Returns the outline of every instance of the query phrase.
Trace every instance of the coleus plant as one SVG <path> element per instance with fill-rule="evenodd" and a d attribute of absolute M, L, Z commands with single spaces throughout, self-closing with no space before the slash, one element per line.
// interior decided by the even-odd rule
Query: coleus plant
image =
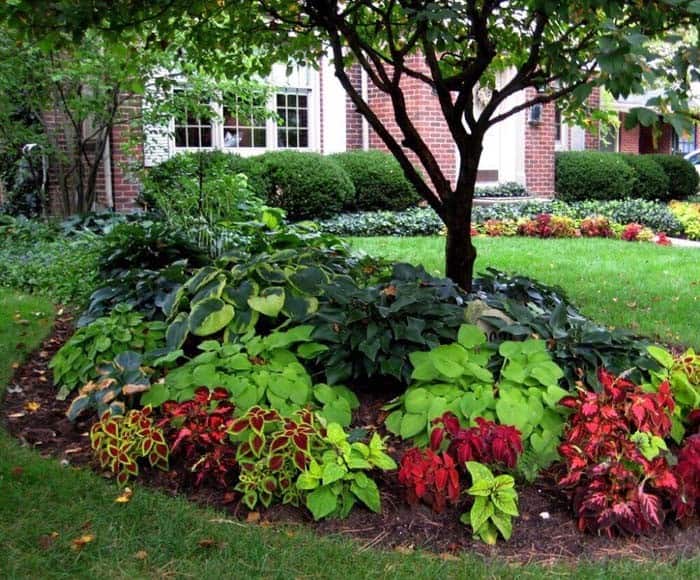
<path fill-rule="evenodd" d="M 431 449 L 410 448 L 402 457 L 398 474 L 398 480 L 406 488 L 407 500 L 410 504 L 417 504 L 420 500 L 427 504 L 436 512 L 442 512 L 448 502 L 455 504 L 459 501 L 461 490 L 460 476 L 456 463 L 451 454 L 447 452 L 437 453 Z"/>
<path fill-rule="evenodd" d="M 559 448 L 568 472 L 558 483 L 569 491 L 581 530 L 612 535 L 618 533 L 639 534 L 662 526 L 670 499 L 679 494 L 679 484 L 660 446 L 652 454 L 645 445 L 654 437 L 665 438 L 671 430 L 671 416 L 674 406 L 668 383 L 662 383 L 657 393 L 646 393 L 631 381 L 616 377 L 601 368 L 598 379 L 603 386 L 602 394 L 580 390 L 578 397 L 566 397 L 560 403 L 573 410 L 566 429 L 564 442 Z M 647 438 L 634 437 L 635 432 L 647 433 Z"/>
<path fill-rule="evenodd" d="M 677 456 L 677 463 L 673 470 L 674 474 L 679 482 L 681 492 L 673 497 L 672 504 L 679 519 L 691 516 L 700 512 L 700 433 L 687 437 Z"/>
<path fill-rule="evenodd" d="M 235 447 L 229 442 L 228 431 L 233 421 L 234 406 L 228 399 L 228 391 L 218 388 L 211 391 L 205 387 L 199 387 L 191 400 L 183 402 L 167 401 L 162 408 L 163 419 L 159 422 L 160 426 L 167 428 L 167 437 L 170 442 L 171 454 L 183 458 L 188 471 L 194 474 L 194 485 L 198 486 L 207 481 L 212 481 L 222 487 L 229 487 L 234 479 L 237 464 Z"/>
<path fill-rule="evenodd" d="M 662 348 L 652 345 L 646 348 L 649 353 L 661 366 L 661 370 L 650 370 L 651 383 L 643 385 L 645 389 L 653 392 L 658 390 L 660 384 L 665 382 L 669 384 L 676 406 L 672 418 L 673 423 L 671 434 L 676 443 L 680 443 L 690 422 L 690 416 L 695 410 L 700 409 L 700 356 L 691 348 L 676 356 Z"/>
<path fill-rule="evenodd" d="M 101 416 L 100 420 L 93 424 L 90 431 L 90 439 L 91 447 L 98 462 L 102 468 L 110 470 L 115 476 L 119 485 L 125 485 L 130 477 L 138 476 L 139 472 L 138 460 L 147 459 L 151 466 L 164 470 L 168 469 L 169 450 L 162 430 L 154 424 L 150 406 L 142 409 L 133 409 L 125 415 L 114 416 L 108 411 Z"/>

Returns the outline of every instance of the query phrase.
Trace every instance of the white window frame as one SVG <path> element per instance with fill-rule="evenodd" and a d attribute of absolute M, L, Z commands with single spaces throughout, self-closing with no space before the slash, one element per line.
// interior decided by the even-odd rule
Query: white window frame
<path fill-rule="evenodd" d="M 276 99 L 278 93 L 289 93 L 305 94 L 307 98 L 308 118 L 308 140 L 307 147 L 279 147 L 277 139 L 277 120 L 273 117 L 266 120 L 266 147 L 224 147 L 223 108 L 222 104 L 212 104 L 213 118 L 211 123 L 212 127 L 212 147 L 175 147 L 174 118 L 169 121 L 168 157 L 171 157 L 181 152 L 189 152 L 218 150 L 239 155 L 245 157 L 259 155 L 269 151 L 282 150 L 290 150 L 306 152 L 319 151 L 321 142 L 320 109 L 321 105 L 320 90 L 320 81 L 318 72 L 306 67 L 299 67 L 293 71 L 292 75 L 288 77 L 286 68 L 276 64 L 268 81 L 276 88 L 270 91 L 269 99 L 266 104 L 268 111 L 277 112 Z"/>

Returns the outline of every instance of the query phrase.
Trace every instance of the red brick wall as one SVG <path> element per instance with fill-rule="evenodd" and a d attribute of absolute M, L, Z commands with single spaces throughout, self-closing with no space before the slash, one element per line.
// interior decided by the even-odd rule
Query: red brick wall
<path fill-rule="evenodd" d="M 140 127 L 130 127 L 129 120 L 139 117 L 141 105 L 140 98 L 134 98 L 122 105 L 119 116 L 127 122 L 115 125 L 112 131 L 111 167 L 112 171 L 112 191 L 114 210 L 124 212 L 132 211 L 139 208 L 136 199 L 140 190 L 140 184 L 133 170 L 143 167 L 143 137 Z M 127 151 L 126 145 L 131 131 L 135 131 L 139 136 L 139 143 L 134 151 Z"/>
<path fill-rule="evenodd" d="M 406 99 L 409 117 L 432 152 L 446 177 L 454 184 L 456 177 L 456 148 L 442 114 L 438 99 L 426 84 L 416 79 L 405 77 L 401 85 Z M 395 122 L 393 106 L 388 96 L 369 83 L 368 96 L 371 107 L 396 139 L 402 142 L 402 134 Z M 415 56 L 408 59 L 408 66 L 426 73 L 429 68 L 422 57 Z M 370 131 L 369 140 L 369 148 L 386 150 L 384 143 L 374 131 Z M 422 167 L 417 158 L 410 150 L 404 149 L 417 167 Z"/>
<path fill-rule="evenodd" d="M 597 123 L 594 123 L 590 129 L 585 132 L 585 150 L 598 150 L 599 146 L 599 137 L 597 127 Z M 600 88 L 594 88 L 588 99 L 588 106 L 590 110 L 597 110 L 600 106 Z"/>
<path fill-rule="evenodd" d="M 362 131 L 363 123 L 363 119 L 348 95 L 346 93 L 346 149 L 351 150 L 362 149 L 363 145 Z M 348 72 L 352 84 L 357 90 L 361 92 L 361 66 L 355 63 Z"/>
<path fill-rule="evenodd" d="M 626 114 L 620 114 L 620 127 L 619 150 L 622 153 L 631 153 L 638 154 L 640 151 L 640 128 L 638 124 L 633 129 L 625 129 L 624 124 Z"/>
<path fill-rule="evenodd" d="M 525 111 L 524 145 L 525 149 L 524 156 L 525 167 L 526 187 L 531 194 L 542 196 L 554 196 L 555 150 L 555 103 L 548 103 L 542 107 L 541 122 L 534 124 L 529 122 L 530 111 Z M 535 95 L 534 90 L 528 90 L 525 97 L 530 100 Z"/>

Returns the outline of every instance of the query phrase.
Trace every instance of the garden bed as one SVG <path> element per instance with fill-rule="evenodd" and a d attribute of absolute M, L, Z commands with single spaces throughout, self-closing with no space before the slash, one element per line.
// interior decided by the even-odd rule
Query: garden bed
<path fill-rule="evenodd" d="M 516 521 L 511 541 L 491 547 L 471 538 L 469 530 L 459 522 L 460 509 L 451 506 L 438 515 L 423 505 L 410 507 L 405 502 L 394 471 L 378 476 L 383 506 L 382 514 L 374 514 L 363 508 L 354 509 L 347 519 L 313 523 L 307 511 L 287 506 L 276 506 L 251 513 L 233 494 L 207 486 L 194 490 L 183 483 L 176 468 L 166 473 L 146 468 L 136 484 L 159 488 L 170 494 L 185 494 L 196 502 L 219 507 L 232 522 L 259 522 L 263 525 L 305 525 L 314 527 L 319 534 L 341 534 L 354 538 L 365 548 L 388 548 L 403 551 L 426 549 L 442 554 L 446 558 L 464 551 L 475 552 L 519 563 L 544 563 L 601 560 L 620 557 L 648 561 L 671 560 L 696 554 L 700 545 L 700 529 L 696 518 L 683 528 L 672 524 L 649 536 L 613 539 L 582 534 L 577 529 L 567 500 L 555 483 L 556 473 L 546 472 L 532 485 L 518 485 L 520 516 Z M 37 450 L 43 455 L 54 457 L 71 466 L 93 465 L 87 432 L 91 421 L 68 422 L 65 415 L 69 402 L 56 400 L 48 364 L 51 358 L 72 333 L 72 321 L 67 315 L 58 319 L 53 333 L 29 359 L 26 364 L 17 368 L 1 410 L 3 424 L 20 442 Z M 354 416 L 355 426 L 377 426 L 383 421 L 382 400 L 360 394 L 361 406 Z M 390 439 L 389 452 L 396 457 L 405 445 Z M 545 512 L 550 516 L 546 519 L 541 516 Z"/>

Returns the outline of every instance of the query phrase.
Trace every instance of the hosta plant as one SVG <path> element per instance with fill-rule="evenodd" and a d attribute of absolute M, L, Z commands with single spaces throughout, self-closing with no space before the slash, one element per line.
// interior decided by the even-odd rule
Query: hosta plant
<path fill-rule="evenodd" d="M 64 400 L 74 388 L 99 377 L 98 367 L 102 364 L 113 360 L 120 353 L 128 350 L 144 353 L 163 347 L 165 334 L 165 325 L 161 322 L 146 323 L 140 313 L 134 311 L 127 304 L 120 304 L 113 309 L 109 316 L 97 319 L 89 325 L 79 329 L 53 357 L 49 366 L 53 371 L 54 383 L 61 387 L 57 396 L 59 400 Z"/>
<path fill-rule="evenodd" d="M 659 444 L 650 454 L 649 444 L 656 438 L 665 438 L 671 430 L 671 414 L 675 406 L 667 383 L 661 384 L 657 393 L 645 393 L 638 386 L 623 378 L 614 377 L 601 368 L 599 378 L 604 390 L 600 393 L 581 391 L 578 397 L 567 397 L 561 403 L 573 411 L 566 429 L 564 441 L 559 449 L 568 472 L 559 482 L 570 494 L 580 530 L 596 533 L 615 534 L 639 534 L 661 527 L 669 507 L 670 499 L 679 494 L 679 484 Z M 646 433 L 641 438 L 637 432 Z"/>
<path fill-rule="evenodd" d="M 169 441 L 172 455 L 183 459 L 187 470 L 194 475 L 194 485 L 198 486 L 207 481 L 211 481 L 224 488 L 232 484 L 235 478 L 236 458 L 236 450 L 229 440 L 228 430 L 232 423 L 234 406 L 227 400 L 228 392 L 223 389 L 210 390 L 201 386 L 196 390 L 192 399 L 181 403 L 170 401 L 164 404 L 162 410 L 163 418 L 159 424 L 167 429 L 166 434 Z"/>
<path fill-rule="evenodd" d="M 358 441 L 349 443 L 348 436 L 338 424 L 330 423 L 322 438 L 319 453 L 312 456 L 306 471 L 297 478 L 296 487 L 305 493 L 305 505 L 311 512 L 315 520 L 330 517 L 345 518 L 358 501 L 376 513 L 381 512 L 381 502 L 379 490 L 375 481 L 366 473 L 372 469 L 389 470 L 397 469 L 396 462 L 386 453 L 384 440 L 375 432 L 367 444 Z"/>
<path fill-rule="evenodd" d="M 470 525 L 474 535 L 489 545 L 495 545 L 499 533 L 506 540 L 510 539 L 512 532 L 512 518 L 519 516 L 517 492 L 514 487 L 514 478 L 509 475 L 500 475 L 496 476 L 485 466 L 477 462 L 469 461 L 466 465 L 471 477 L 472 485 L 466 492 L 475 499 L 469 512 L 462 515 L 461 519 L 462 523 Z"/>
<path fill-rule="evenodd" d="M 360 288 L 348 279 L 342 278 L 325 287 L 323 301 L 317 313 L 307 321 L 316 327 L 312 338 L 330 348 L 320 355 L 319 362 L 325 367 L 327 383 L 334 384 L 351 379 L 364 379 L 387 375 L 408 384 L 412 369 L 408 356 L 412 351 L 433 349 L 442 343 L 455 341 L 459 326 L 465 322 L 463 293 L 452 281 L 431 276 L 423 269 L 404 264 L 395 264 L 390 282 L 364 288 Z"/>
<path fill-rule="evenodd" d="M 117 355 L 113 361 L 100 366 L 98 370 L 100 378 L 89 382 L 79 389 L 78 396 L 74 398 L 66 413 L 69 420 L 74 421 L 83 413 L 96 408 L 98 416 L 102 416 L 107 410 L 113 415 L 123 415 L 126 408 L 135 406 L 137 396 L 148 391 L 152 385 L 142 366 L 142 357 L 137 353 L 128 350 Z"/>
<path fill-rule="evenodd" d="M 169 451 L 162 430 L 154 424 L 149 406 L 142 409 L 129 411 L 126 415 L 114 416 L 108 411 L 91 427 L 90 434 L 91 447 L 96 458 L 102 468 L 107 469 L 115 475 L 118 483 L 124 486 L 130 477 L 139 475 L 138 460 L 147 459 L 151 466 L 164 470 L 168 469 Z"/>
<path fill-rule="evenodd" d="M 656 392 L 661 384 L 668 382 L 676 405 L 672 419 L 673 423 L 671 434 L 677 443 L 682 442 L 690 416 L 696 409 L 700 409 L 700 356 L 691 348 L 678 355 L 674 355 L 662 348 L 650 345 L 647 349 L 650 355 L 661 365 L 661 370 L 650 370 L 651 382 L 643 387 L 648 390 Z"/>

